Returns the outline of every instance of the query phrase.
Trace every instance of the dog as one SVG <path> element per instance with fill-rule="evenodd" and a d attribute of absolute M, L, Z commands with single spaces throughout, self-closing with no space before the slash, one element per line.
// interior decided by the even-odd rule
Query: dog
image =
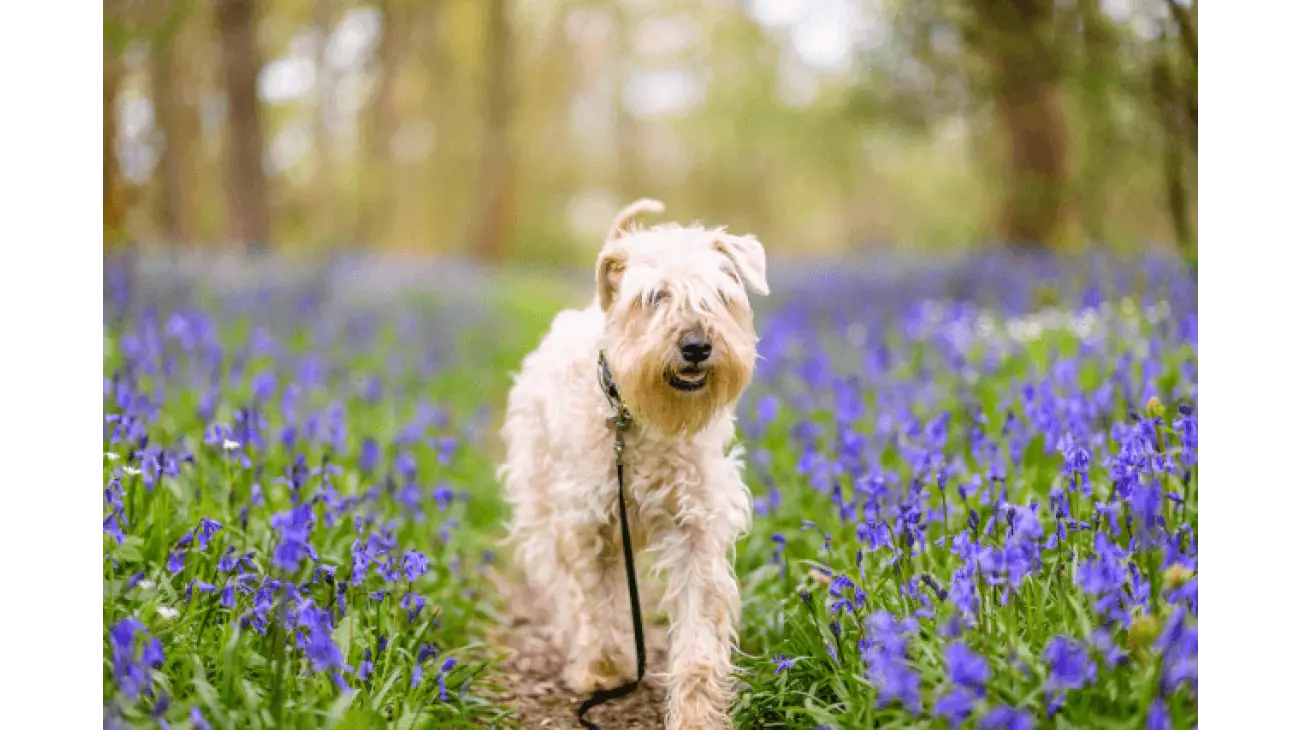
<path fill-rule="evenodd" d="M 581 695 L 618 686 L 636 676 L 618 510 L 618 489 L 610 404 L 597 376 L 602 355 L 632 422 L 624 447 L 626 503 L 634 550 L 648 560 L 649 574 L 662 580 L 661 607 L 669 620 L 665 719 L 669 730 L 729 727 L 731 657 L 741 600 L 732 561 L 734 542 L 750 528 L 752 499 L 742 479 L 742 448 L 736 442 L 734 407 L 754 373 L 757 341 L 748 293 L 768 294 L 765 250 L 756 237 L 732 235 L 721 228 L 664 224 L 644 229 L 631 222 L 636 216 L 665 210 L 661 202 L 643 198 L 617 213 L 597 260 L 595 295 L 588 308 L 559 312 L 537 349 L 526 356 L 512 386 L 501 431 L 507 454 L 498 474 L 512 511 L 510 533 L 518 563 L 542 603 L 565 658 L 564 684 Z"/>

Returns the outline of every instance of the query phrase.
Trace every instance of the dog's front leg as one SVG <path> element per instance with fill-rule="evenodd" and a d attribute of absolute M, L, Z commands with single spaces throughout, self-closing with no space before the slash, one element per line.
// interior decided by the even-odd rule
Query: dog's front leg
<path fill-rule="evenodd" d="M 618 615 L 619 591 L 627 591 L 621 579 L 620 544 L 614 541 L 609 526 L 601 525 L 567 530 L 564 553 L 569 593 L 567 605 L 570 615 L 562 617 L 568 625 L 568 660 L 564 675 L 565 683 L 575 692 L 586 694 L 597 688 L 611 688 L 634 675 L 624 637 L 614 622 L 627 614 Z M 626 598 L 621 603 L 626 606 Z"/>
<path fill-rule="evenodd" d="M 731 669 L 731 652 L 734 635 L 733 624 L 739 612 L 739 593 L 736 579 L 728 561 L 729 543 L 716 534 L 692 527 L 663 537 L 660 567 L 666 578 L 665 600 L 670 620 L 670 639 L 667 696 L 667 729 L 672 730 L 691 730 L 729 727 L 729 704 L 732 690 Z"/>

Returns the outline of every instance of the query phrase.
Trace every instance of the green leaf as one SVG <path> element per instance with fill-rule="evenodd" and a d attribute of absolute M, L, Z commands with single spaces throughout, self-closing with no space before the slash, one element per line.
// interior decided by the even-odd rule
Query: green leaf
<path fill-rule="evenodd" d="M 339 724 L 344 716 L 349 710 L 358 693 L 356 692 L 343 692 L 332 704 L 329 709 L 327 715 L 327 726 L 333 726 Z"/>
<path fill-rule="evenodd" d="M 139 563 L 143 561 L 143 551 L 144 543 L 143 539 L 135 535 L 129 535 L 124 542 L 112 549 L 113 556 L 121 563 Z"/>

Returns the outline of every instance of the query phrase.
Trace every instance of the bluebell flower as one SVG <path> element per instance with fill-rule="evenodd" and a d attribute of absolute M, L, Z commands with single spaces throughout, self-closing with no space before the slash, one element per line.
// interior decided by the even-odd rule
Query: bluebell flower
<path fill-rule="evenodd" d="M 224 527 L 220 523 L 207 517 L 201 518 L 197 527 L 197 535 L 198 547 L 201 551 L 206 549 L 212 537 Z"/>
<path fill-rule="evenodd" d="M 1059 708 L 1064 699 L 1064 691 L 1082 688 L 1096 679 L 1096 666 L 1092 659 L 1086 646 L 1075 640 L 1060 635 L 1052 639 L 1044 650 L 1042 657 L 1048 666 L 1049 672 L 1047 684 L 1048 712 L 1049 716 Z"/>
<path fill-rule="evenodd" d="M 167 570 L 173 574 L 179 573 L 184 567 L 184 554 L 178 550 L 174 550 L 169 555 L 166 565 Z"/>
<path fill-rule="evenodd" d="M 1188 612 L 1181 604 L 1174 607 L 1153 647 L 1155 651 L 1163 655 L 1162 668 L 1162 685 L 1166 693 L 1172 693 L 1179 685 L 1188 684 L 1194 695 L 1198 688 L 1198 628 L 1192 625 Z"/>
<path fill-rule="evenodd" d="M 793 668 L 797 658 L 793 659 L 784 654 L 778 654 L 773 657 L 772 662 L 775 666 L 775 674 L 778 675 Z"/>
<path fill-rule="evenodd" d="M 1026 711 L 1004 706 L 998 706 L 989 711 L 978 723 L 979 730 L 1031 730 L 1035 727 L 1033 715 Z"/>
<path fill-rule="evenodd" d="M 1104 628 L 1098 628 L 1093 631 L 1089 638 L 1089 643 L 1095 652 L 1101 655 L 1103 663 L 1108 667 L 1113 668 L 1126 661 L 1127 657 L 1126 653 L 1115 644 L 1110 631 Z"/>
<path fill-rule="evenodd" d="M 1147 730 L 1172 730 L 1172 721 L 1167 707 L 1161 698 L 1156 698 L 1149 707 L 1147 713 L 1145 726 Z"/>
<path fill-rule="evenodd" d="M 439 483 L 435 488 L 432 495 L 435 501 L 438 505 L 440 509 L 445 510 L 451 505 L 455 495 L 453 491 L 444 483 Z"/>
<path fill-rule="evenodd" d="M 400 606 L 408 611 L 408 621 L 414 622 L 420 612 L 425 604 L 425 599 L 421 596 L 415 593 L 408 593 L 403 597 Z"/>
<path fill-rule="evenodd" d="M 991 672 L 985 659 L 977 653 L 971 650 L 963 643 L 956 640 L 945 649 L 945 657 L 950 678 L 953 683 L 971 690 L 978 696 L 983 696 L 984 688 Z"/>
<path fill-rule="evenodd" d="M 212 730 L 211 726 L 206 719 L 198 706 L 196 705 L 192 707 L 189 716 L 189 720 L 194 730 Z"/>
<path fill-rule="evenodd" d="M 126 536 L 120 525 L 119 520 L 122 516 L 122 510 L 118 509 L 114 509 L 103 521 L 103 532 L 112 536 L 117 544 L 121 544 L 125 542 Z"/>
<path fill-rule="evenodd" d="M 363 657 L 363 659 L 358 668 L 357 675 L 358 680 L 363 681 L 367 680 L 373 673 L 374 667 L 372 659 L 372 653 L 370 649 L 366 647 Z"/>
<path fill-rule="evenodd" d="M 274 514 L 270 521 L 272 528 L 279 534 L 279 542 L 272 553 L 271 564 L 278 569 L 292 572 L 297 570 L 302 560 L 306 558 L 316 559 L 315 552 L 309 541 L 314 519 L 310 504 L 300 504 L 287 511 Z"/>
<path fill-rule="evenodd" d="M 422 553 L 418 551 L 408 551 L 403 557 L 402 564 L 405 577 L 407 581 L 414 581 L 428 572 L 429 564 L 427 557 Z"/>
<path fill-rule="evenodd" d="M 959 728 L 971 714 L 978 699 L 973 692 L 963 687 L 955 687 L 935 701 L 934 714 L 939 717 L 948 720 L 951 728 Z"/>
<path fill-rule="evenodd" d="M 235 547 L 230 545 L 219 560 L 217 566 L 217 571 L 228 573 L 235 571 L 239 564 L 239 558 L 234 557 Z"/>

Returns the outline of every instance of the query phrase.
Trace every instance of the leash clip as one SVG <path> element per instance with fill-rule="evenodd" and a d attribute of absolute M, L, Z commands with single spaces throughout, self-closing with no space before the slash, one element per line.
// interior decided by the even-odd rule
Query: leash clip
<path fill-rule="evenodd" d="M 613 412 L 606 420 L 607 426 L 614 431 L 615 439 L 615 454 L 617 464 L 622 465 L 623 443 L 623 434 L 631 428 L 632 422 L 631 414 L 622 401 L 616 385 L 610 372 L 605 354 L 603 350 L 599 352 L 598 365 L 598 380 L 602 390 Z"/>

